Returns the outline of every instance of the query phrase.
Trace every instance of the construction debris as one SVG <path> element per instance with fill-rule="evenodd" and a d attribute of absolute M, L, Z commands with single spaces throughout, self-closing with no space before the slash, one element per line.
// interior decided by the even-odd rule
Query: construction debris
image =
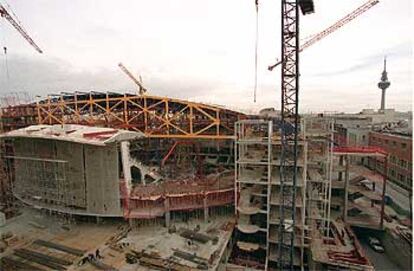
<path fill-rule="evenodd" d="M 86 252 L 85 250 L 81 250 L 79 249 L 73 248 L 59 244 L 48 241 L 38 239 L 34 241 L 34 244 L 40 245 L 46 247 L 51 248 L 65 252 L 78 256 L 83 256 Z"/>
<path fill-rule="evenodd" d="M 2 257 L 1 260 L 0 265 L 0 269 L 6 271 L 11 270 L 9 271 L 17 270 L 21 270 L 40 271 L 44 271 L 44 269 L 37 267 L 26 262 L 23 262 L 15 260 L 9 257 Z"/>
<path fill-rule="evenodd" d="M 46 266 L 53 269 L 54 270 L 56 270 L 63 271 L 67 269 L 61 265 L 55 262 L 49 261 L 49 258 L 41 256 L 40 257 L 36 254 L 32 252 L 25 250 L 16 250 L 14 253 L 15 255 L 32 262 L 42 265 Z"/>
<path fill-rule="evenodd" d="M 106 264 L 99 260 L 95 258 L 96 259 L 90 259 L 89 262 L 95 267 L 100 270 L 111 271 L 117 271 L 119 270 L 111 266 Z"/>
<path fill-rule="evenodd" d="M 48 255 L 37 252 L 22 248 L 23 249 L 16 249 L 15 252 L 16 253 L 24 254 L 33 256 L 37 258 L 47 260 L 45 261 L 51 262 L 62 265 L 70 265 L 74 262 L 67 260 L 63 259 Z"/>
<path fill-rule="evenodd" d="M 150 268 L 158 270 L 173 271 L 188 271 L 197 270 L 196 268 L 192 268 L 188 266 L 179 263 L 173 259 L 169 258 L 168 259 L 164 259 L 159 256 L 155 254 L 150 254 L 143 251 L 137 252 L 132 250 L 131 252 L 126 255 L 128 261 L 133 262 L 137 261 L 141 265 Z"/>
<path fill-rule="evenodd" d="M 197 268 L 203 270 L 207 270 L 208 268 L 208 260 L 203 258 L 196 255 L 196 253 L 192 254 L 178 249 L 173 249 L 174 253 L 172 254 L 175 256 L 197 264 Z"/>
<path fill-rule="evenodd" d="M 213 243 L 217 243 L 218 239 L 217 237 L 211 237 L 207 235 L 200 233 L 196 232 L 196 231 L 183 228 L 179 228 L 180 236 L 181 236 L 187 239 L 193 240 L 204 244 L 210 241 L 213 241 Z"/>
<path fill-rule="evenodd" d="M 41 229 L 46 229 L 46 226 L 42 225 L 39 224 L 33 221 L 29 221 L 28 224 L 36 228 Z"/>

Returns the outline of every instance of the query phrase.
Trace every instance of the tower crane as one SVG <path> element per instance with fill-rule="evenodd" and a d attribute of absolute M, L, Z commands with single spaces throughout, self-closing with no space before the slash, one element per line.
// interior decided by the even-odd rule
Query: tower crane
<path fill-rule="evenodd" d="M 379 3 L 379 0 L 369 0 L 345 16 L 341 19 L 322 31 L 309 37 L 307 41 L 300 46 L 299 52 L 301 52 L 305 49 L 309 47 L 337 30 L 343 26 L 350 22 L 370 9 L 374 6 Z M 279 61 L 272 65 L 268 66 L 268 70 L 271 71 L 276 67 L 282 63 Z"/>
<path fill-rule="evenodd" d="M 137 85 L 139 90 L 139 94 L 142 95 L 146 92 L 147 92 L 147 89 L 142 85 L 142 81 L 140 76 L 140 80 L 139 80 L 133 76 L 133 74 L 121 63 L 118 64 L 118 65 L 121 70 Z"/>
<path fill-rule="evenodd" d="M 28 34 L 19 21 L 16 15 L 11 11 L 9 12 L 0 2 L 0 17 L 5 18 L 23 37 L 37 52 L 42 53 L 44 52 L 40 49 L 40 48 L 33 40 Z M 4 48 L 5 52 L 6 52 L 7 48 Z"/>
<path fill-rule="evenodd" d="M 277 264 L 279 270 L 294 270 L 295 247 L 294 249 L 296 225 L 297 220 L 296 213 L 296 196 L 298 169 L 298 146 L 299 124 L 299 49 L 299 24 L 300 14 L 299 9 L 305 15 L 310 14 L 314 12 L 314 7 L 313 0 L 281 0 L 281 36 L 281 58 L 285 61 L 282 61 L 281 76 L 281 145 L 280 168 L 280 194 L 278 237 L 278 247 Z"/>

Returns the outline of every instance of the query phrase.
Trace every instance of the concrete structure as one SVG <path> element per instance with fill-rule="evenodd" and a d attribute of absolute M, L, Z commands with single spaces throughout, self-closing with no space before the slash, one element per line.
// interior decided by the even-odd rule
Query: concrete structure
<path fill-rule="evenodd" d="M 6 221 L 6 215 L 2 212 L 0 212 L 0 227 L 3 227 L 5 225 Z"/>
<path fill-rule="evenodd" d="M 334 163 L 333 136 L 333 119 L 321 117 L 307 117 L 302 120 L 299 144 L 298 176 L 296 188 L 296 221 L 285 226 L 295 232 L 294 247 L 294 263 L 297 269 L 303 268 L 313 270 L 330 270 L 334 268 L 347 268 L 351 270 L 373 270 L 351 229 L 341 220 L 332 223 L 331 214 L 331 178 L 333 178 L 333 169 L 337 170 L 338 165 Z M 257 270 L 277 270 L 277 253 L 279 246 L 278 232 L 280 212 L 280 139 L 278 119 L 271 120 L 246 120 L 236 123 L 235 174 L 236 178 L 235 187 L 235 200 L 237 220 L 233 252 L 229 260 L 233 269 L 247 267 Z M 350 186 L 342 183 L 342 188 L 348 190 Z"/>
<path fill-rule="evenodd" d="M 280 181 L 280 159 L 281 145 L 279 127 L 271 121 L 261 120 L 246 120 L 236 123 L 236 142 L 235 155 L 236 177 L 235 189 L 238 196 L 235 203 L 238 222 L 236 226 L 238 231 L 237 250 L 239 255 L 233 259 L 234 263 L 242 265 L 251 264 L 248 266 L 273 269 L 277 266 L 279 243 L 279 230 L 280 224 L 279 220 L 281 200 Z M 296 222 L 290 221 L 283 227 L 289 227 L 295 232 L 294 247 L 294 265 L 298 267 L 304 266 L 306 199 L 306 178 L 307 144 L 302 139 L 299 145 L 299 152 L 296 203 Z"/>
<path fill-rule="evenodd" d="M 28 204 L 39 207 L 64 213 L 99 216 L 122 216 L 120 185 L 120 179 L 123 174 L 119 169 L 120 153 L 122 153 L 119 146 L 123 141 L 141 138 L 141 133 L 109 128 L 99 128 L 75 125 L 36 125 L 2 134 L 1 139 L 9 143 L 11 147 L 4 157 L 8 160 L 8 167 L 13 173 L 13 195 Z"/>
<path fill-rule="evenodd" d="M 263 110 L 261 119 L 257 116 L 237 122 L 233 135 L 216 130 L 208 130 L 218 123 L 209 124 L 204 117 L 192 117 L 179 123 L 162 114 L 165 107 L 174 104 L 176 110 L 183 110 L 176 101 L 151 98 L 154 106 L 163 105 L 157 109 L 166 122 L 171 126 L 169 130 L 159 132 L 154 124 L 147 127 L 146 135 L 135 131 L 139 122 L 130 127 L 133 132 L 111 128 L 100 128 L 75 125 L 44 125 L 32 126 L 7 133 L 2 136 L 7 175 L 12 178 L 13 195 L 30 205 L 60 214 L 77 215 L 99 217 L 121 217 L 128 221 L 131 228 L 148 229 L 148 235 L 127 240 L 136 243 L 145 239 L 149 246 L 139 248 L 144 251 L 153 248 L 161 253 L 155 259 L 144 253 L 144 259 L 168 269 L 170 256 L 176 254 L 174 242 L 182 242 L 187 251 L 197 250 L 197 256 L 183 256 L 199 262 L 199 257 L 211 258 L 210 268 L 238 270 L 248 267 L 255 270 L 276 270 L 278 262 L 278 251 L 282 243 L 279 235 L 281 227 L 295 234 L 292 246 L 295 267 L 299 269 L 322 270 L 347 268 L 351 270 L 371 270 L 371 266 L 348 225 L 382 230 L 384 213 L 383 203 L 384 194 L 377 190 L 379 182 L 360 170 L 360 160 L 350 157 L 385 156 L 370 147 L 359 148 L 369 144 L 368 136 L 373 125 L 373 111 L 358 115 L 328 117 L 321 115 L 302 118 L 299 129 L 296 194 L 295 201 L 282 204 L 280 171 L 281 161 L 280 119 L 275 118 L 274 110 Z M 201 228 L 203 236 L 220 229 L 218 244 L 193 246 L 191 239 Z M 191 225 L 198 224 L 185 239 L 171 236 L 179 225 Z M 280 225 L 282 205 L 289 211 L 288 218 L 294 209 L 295 220 L 285 219 L 284 225 Z M 137 97 L 107 97 L 129 103 L 143 98 Z M 199 132 L 191 131 L 192 121 L 196 121 Z M 225 225 L 215 225 L 221 218 L 226 217 Z M 66 123 L 71 123 L 71 117 L 59 116 Z M 234 213 L 237 221 L 234 228 L 230 218 Z M 96 116 L 93 124 L 99 124 L 103 116 Z M 128 111 L 128 118 L 134 119 L 135 113 Z M 178 229 L 177 234 L 185 233 L 189 229 Z M 287 183 L 292 191 L 291 178 L 287 178 Z M 336 145 L 339 138 L 344 138 L 340 145 Z M 108 125 L 120 125 L 113 120 Z M 198 106 L 194 103 L 181 106 Z M 216 120 L 222 117 L 219 110 Z M 146 113 L 145 108 L 137 115 Z M 90 96 L 97 101 L 100 97 Z M 91 114 L 88 110 L 84 117 Z M 159 233 L 164 237 L 156 238 Z"/>
<path fill-rule="evenodd" d="M 387 175 L 389 180 L 408 191 L 412 191 L 412 136 L 390 133 L 370 131 L 369 136 L 369 145 L 383 148 L 390 156 Z M 367 166 L 377 172 L 384 173 L 384 166 L 381 162 L 372 158 L 368 160 Z"/>
<path fill-rule="evenodd" d="M 330 238 L 318 236 L 317 233 L 312 236 L 313 240 L 311 246 L 309 264 L 309 270 L 313 271 L 326 270 L 338 270 L 373 271 L 375 270 L 371 263 L 366 256 L 356 237 L 349 226 L 347 226 L 339 221 L 333 221 L 330 227 Z"/>
<path fill-rule="evenodd" d="M 61 218 L 30 208 L 20 208 L 22 214 L 7 222 L 5 226 L 1 228 L 0 253 L 0 267 L 1 271 L 30 270 L 78 270 L 176 270 L 215 270 L 222 271 L 226 270 L 226 261 L 231 245 L 231 237 L 234 225 L 234 219 L 230 217 L 220 217 L 208 222 L 192 219 L 190 223 L 184 222 L 178 223 L 172 228 L 167 228 L 160 224 L 152 224 L 138 229 L 132 228 L 122 220 L 104 219 L 106 223 L 87 223 L 79 221 L 70 225 L 66 224 L 66 230 L 61 229 Z M 92 260 L 83 260 L 90 255 L 95 255 L 98 249 L 101 257 Z M 56 264 L 56 261 L 63 264 Z M 193 233 L 193 237 L 188 235 Z"/>
<path fill-rule="evenodd" d="M 74 125 L 38 125 L 12 131 L 2 135 L 2 140 L 10 145 L 4 157 L 8 163 L 9 175 L 12 179 L 14 196 L 28 204 L 53 211 L 69 214 L 103 217 L 124 217 L 132 222 L 151 219 L 162 219 L 168 227 L 172 218 L 201 209 L 206 222 L 214 208 L 226 208 L 232 205 L 234 199 L 233 172 L 225 169 L 227 163 L 232 163 L 225 153 L 214 153 L 207 150 L 202 154 L 183 144 L 183 150 L 175 144 L 169 149 L 160 151 L 165 155 L 155 163 L 164 165 L 162 169 L 151 166 L 151 160 L 159 156 L 159 152 L 153 153 L 149 158 L 141 156 L 147 151 L 143 134 L 132 131 Z M 201 158 L 210 169 L 212 163 L 223 168 L 220 172 L 205 172 L 205 176 L 195 176 L 193 164 L 179 172 L 173 158 L 169 165 L 166 161 L 174 150 L 179 154 L 184 150 L 185 155 L 195 161 Z M 168 169 L 175 166 L 175 173 L 171 175 Z M 205 146 L 210 146 L 206 141 Z"/>
<path fill-rule="evenodd" d="M 394 109 L 385 109 L 381 111 L 377 111 L 373 109 L 364 109 L 360 112 L 355 114 L 335 113 L 325 115 L 334 118 L 336 126 L 341 126 L 347 128 L 366 128 L 373 127 L 382 128 L 390 125 L 394 126 L 405 122 L 408 129 L 406 130 L 410 130 L 409 127 L 412 126 L 412 112 L 399 112 Z"/>

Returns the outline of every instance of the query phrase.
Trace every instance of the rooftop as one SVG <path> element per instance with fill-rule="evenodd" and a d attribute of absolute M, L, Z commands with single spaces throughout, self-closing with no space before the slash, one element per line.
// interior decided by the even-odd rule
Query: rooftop
<path fill-rule="evenodd" d="M 110 128 L 94 127 L 79 125 L 33 125 L 31 126 L 11 131 L 7 133 L 0 135 L 0 138 L 36 138 L 66 141 L 100 146 L 104 146 L 110 143 L 136 139 L 144 136 L 139 132 L 124 130 Z"/>

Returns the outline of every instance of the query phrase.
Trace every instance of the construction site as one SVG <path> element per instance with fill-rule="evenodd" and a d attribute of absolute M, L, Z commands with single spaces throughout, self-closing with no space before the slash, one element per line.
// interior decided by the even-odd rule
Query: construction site
<path fill-rule="evenodd" d="M 282 19 L 280 33 L 281 50 L 280 61 L 268 67 L 269 71 L 281 68 L 280 97 L 279 111 L 268 109 L 252 114 L 206 103 L 155 95 L 120 62 L 119 69 L 138 87 L 136 93 L 124 93 L 113 91 L 79 91 L 55 93 L 33 99 L 17 93 L 2 95 L 0 113 L 0 260 L 0 270 L 221 270 L 359 270 L 363 271 L 390 270 L 373 262 L 375 257 L 395 257 L 399 270 L 412 270 L 412 235 L 411 212 L 395 211 L 387 189 L 390 156 L 388 149 L 369 143 L 353 142 L 345 130 L 349 121 L 360 121 L 360 117 L 324 113 L 299 114 L 300 52 L 340 29 L 378 4 L 379 0 L 370 0 L 302 43 L 299 37 L 299 18 L 303 16 L 317 16 L 317 1 L 307 0 L 279 0 Z M 26 31 L 9 6 L 0 4 L 0 18 L 13 26 L 37 52 L 44 53 Z M 378 114 L 386 114 L 385 91 L 390 85 L 384 60 L 384 70 L 378 87 L 382 90 L 382 102 Z M 385 254 L 370 255 L 367 250 L 375 238 L 380 240 Z M 366 134 L 378 124 L 369 122 Z M 398 121 L 381 121 L 388 127 Z M 256 13 L 260 3 L 256 0 Z"/>

